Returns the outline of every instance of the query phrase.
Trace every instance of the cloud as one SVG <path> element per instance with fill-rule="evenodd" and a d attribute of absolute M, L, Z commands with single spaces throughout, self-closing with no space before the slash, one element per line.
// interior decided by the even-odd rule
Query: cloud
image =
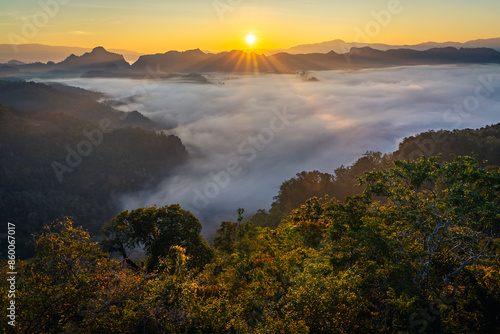
<path fill-rule="evenodd" d="M 64 80 L 68 84 L 102 91 L 120 99 L 129 97 L 141 87 L 147 87 L 147 94 L 138 97 L 127 108 L 138 110 L 155 120 L 174 125 L 168 132 L 180 137 L 192 155 L 192 161 L 154 189 L 124 196 L 119 199 L 123 209 L 131 209 L 147 205 L 163 205 L 177 203 L 193 212 L 205 224 L 205 231 L 212 231 L 224 220 L 236 220 L 236 208 L 243 207 L 250 213 L 260 208 L 268 208 L 283 181 L 304 170 L 318 170 L 332 173 L 338 166 L 351 164 L 368 150 L 387 152 L 395 151 L 402 138 L 432 129 L 475 128 L 500 121 L 498 106 L 500 99 L 500 68 L 496 66 L 420 66 L 345 72 L 333 71 L 309 73 L 318 78 L 320 82 L 304 82 L 296 75 L 242 75 L 234 80 L 225 80 L 225 75 L 212 74 L 209 79 L 214 82 L 225 81 L 224 85 L 212 85 L 115 79 L 86 79 Z M 481 82 L 479 78 L 488 79 L 490 75 L 495 82 L 495 91 L 487 98 L 479 100 L 479 105 L 471 112 L 464 110 L 460 113 L 454 109 L 454 105 L 472 101 Z M 279 119 L 284 113 L 289 119 Z M 483 87 L 482 93 L 489 92 Z"/>

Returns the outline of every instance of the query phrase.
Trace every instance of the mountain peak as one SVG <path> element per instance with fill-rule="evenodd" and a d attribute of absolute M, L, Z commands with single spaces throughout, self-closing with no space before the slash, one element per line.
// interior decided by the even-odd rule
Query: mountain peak
<path fill-rule="evenodd" d="M 198 55 L 205 55 L 205 53 L 198 48 L 196 49 L 188 50 L 184 51 L 185 54 Z"/>
<path fill-rule="evenodd" d="M 96 47 L 90 52 L 93 53 L 109 53 L 104 47 L 100 46 Z"/>
<path fill-rule="evenodd" d="M 101 67 L 105 67 L 111 64 L 114 64 L 120 68 L 123 67 L 127 67 L 130 65 L 124 60 L 123 56 L 118 54 L 109 52 L 101 46 L 99 46 L 94 48 L 91 52 L 87 52 L 81 56 L 76 56 L 72 54 L 62 62 L 60 64 L 66 67 L 77 67 L 90 66 L 94 67 L 96 66 Z"/>

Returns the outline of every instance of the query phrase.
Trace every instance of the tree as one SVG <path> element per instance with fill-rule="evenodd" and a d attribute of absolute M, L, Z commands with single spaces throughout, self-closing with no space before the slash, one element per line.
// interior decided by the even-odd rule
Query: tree
<path fill-rule="evenodd" d="M 43 232 L 35 237 L 36 255 L 29 260 L 16 261 L 16 323 L 15 327 L 4 325 L 15 333 L 101 333 L 105 332 L 118 333 L 132 333 L 139 324 L 150 322 L 154 315 L 152 310 L 146 308 L 144 300 L 148 286 L 148 277 L 123 268 L 119 262 L 110 258 L 96 243 L 91 241 L 89 234 L 80 227 L 76 228 L 71 220 L 64 219 L 45 227 Z M 2 283 L 0 287 L 0 304 L 4 305 L 7 294 Z M 1 275 L 6 276 L 4 269 L 8 267 L 3 265 Z M 0 323 L 4 324 L 3 318 Z"/>
<path fill-rule="evenodd" d="M 237 235 L 238 223 L 226 222 L 222 222 L 219 228 L 216 232 L 216 236 L 214 240 L 214 244 L 216 248 L 221 251 L 226 252 L 231 254 L 234 249 L 234 244 L 236 240 Z"/>
<path fill-rule="evenodd" d="M 335 177 L 330 174 L 317 171 L 310 172 L 303 172 L 299 173 L 293 178 L 284 182 L 280 187 L 278 195 L 274 197 L 275 201 L 272 206 L 276 206 L 287 215 L 292 209 L 299 207 L 306 202 L 307 199 L 314 197 L 322 197 L 328 194 L 332 194 L 334 187 Z"/>
<path fill-rule="evenodd" d="M 421 157 L 416 161 L 408 160 L 395 162 L 391 169 L 366 173 L 361 179 L 361 184 L 366 184 L 367 188 L 365 192 L 367 196 L 383 196 L 387 202 L 387 206 L 391 207 L 399 214 L 398 229 L 403 230 L 421 247 L 418 256 L 418 269 L 414 277 L 414 283 L 421 284 L 427 280 L 430 273 L 440 274 L 442 284 L 446 284 L 462 271 L 466 267 L 475 263 L 488 256 L 490 245 L 498 234 L 500 219 L 499 193 L 500 189 L 500 175 L 498 171 L 487 171 L 479 167 L 477 161 L 470 157 L 456 157 L 454 161 L 449 163 L 439 163 L 439 157 Z"/>
<path fill-rule="evenodd" d="M 156 269 L 160 258 L 168 256 L 175 260 L 177 254 L 171 250 L 173 246 L 180 246 L 186 250 L 188 269 L 202 269 L 204 265 L 211 261 L 213 255 L 213 251 L 200 234 L 202 227 L 198 219 L 189 212 L 181 209 L 179 205 L 169 205 L 171 206 L 142 208 L 130 211 L 124 211 L 104 226 L 102 231 L 105 238 L 103 245 L 109 251 L 119 251 L 125 258 L 127 250 L 143 247 L 147 254 L 147 271 Z"/>
<path fill-rule="evenodd" d="M 304 205 L 290 213 L 286 220 L 291 222 L 297 226 L 299 231 L 304 238 L 304 241 L 307 246 L 316 248 L 323 238 L 326 229 L 330 224 L 329 219 L 324 216 L 324 201 L 312 196 L 312 198 L 308 199 Z M 327 195 L 325 201 L 329 200 Z"/>

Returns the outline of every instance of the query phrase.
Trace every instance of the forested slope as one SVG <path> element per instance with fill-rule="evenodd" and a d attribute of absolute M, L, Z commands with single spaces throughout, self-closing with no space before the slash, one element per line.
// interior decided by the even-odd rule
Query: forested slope
<path fill-rule="evenodd" d="M 66 220 L 51 225 L 36 237 L 36 255 L 28 261 L 17 261 L 16 327 L 8 327 L 14 333 L 58 333 L 63 332 L 100 333 L 421 333 L 496 333 L 500 331 L 500 241 L 500 173 L 495 170 L 485 171 L 472 157 L 459 157 L 450 162 L 440 162 L 437 157 L 395 161 L 390 167 L 365 174 L 360 181 L 366 188 L 359 196 L 347 197 L 344 201 L 311 199 L 285 217 L 276 229 L 255 227 L 251 222 L 223 222 L 217 233 L 215 249 L 209 248 L 200 235 L 201 225 L 193 215 L 176 205 L 160 208 L 147 208 L 123 212 L 105 226 L 103 233 L 105 240 L 100 244 L 91 241 L 89 235 Z M 144 245 L 145 259 L 136 263 L 125 257 L 139 244 Z M 0 293 L 1 302 L 7 302 L 7 283 L 2 283 Z M 123 259 L 110 258 L 107 251 L 121 250 Z M 8 317 L 0 320 L 7 327 Z"/>
<path fill-rule="evenodd" d="M 413 136 L 404 139 L 395 152 L 383 154 L 379 152 L 367 152 L 352 165 L 339 167 L 332 173 L 316 171 L 304 171 L 297 174 L 294 178 L 284 181 L 269 211 L 259 210 L 250 220 L 260 226 L 276 227 L 280 220 L 293 209 L 298 207 L 311 197 L 323 197 L 327 195 L 343 201 L 345 197 L 361 193 L 364 188 L 357 186 L 359 178 L 364 172 L 386 168 L 388 164 L 396 160 L 417 159 L 421 156 L 428 156 L 441 155 L 440 161 L 451 161 L 454 156 L 463 156 L 470 155 L 475 157 L 481 166 L 487 169 L 498 168 L 500 164 L 500 123 L 478 129 L 470 129 L 447 131 L 429 131 Z"/>
<path fill-rule="evenodd" d="M 131 191 L 136 191 L 158 183 L 176 167 L 183 163 L 187 157 L 187 153 L 179 138 L 136 128 L 118 128 L 109 119 L 101 124 L 92 123 L 61 113 L 47 113 L 23 111 L 0 106 L 0 221 L 5 222 L 9 221 L 18 223 L 18 237 L 25 241 L 31 233 L 40 231 L 42 226 L 55 219 L 65 216 L 72 216 L 94 234 L 98 233 L 103 223 L 108 220 L 117 212 L 112 200 L 112 196 Z M 25 248 L 20 248 L 20 256 Z"/>

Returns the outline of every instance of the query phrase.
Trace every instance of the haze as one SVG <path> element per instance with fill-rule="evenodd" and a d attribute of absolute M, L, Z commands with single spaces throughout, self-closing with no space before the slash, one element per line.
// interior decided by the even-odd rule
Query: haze
<path fill-rule="evenodd" d="M 318 78 L 319 82 L 305 82 L 297 75 L 244 75 L 227 80 L 224 75 L 212 74 L 207 77 L 213 84 L 197 84 L 168 81 L 148 81 L 117 79 L 81 79 L 59 80 L 63 83 L 104 92 L 125 103 L 123 110 L 137 110 L 156 121 L 164 123 L 169 133 L 179 136 L 193 157 L 190 163 L 154 189 L 117 197 L 122 209 L 132 209 L 144 206 L 178 203 L 195 214 L 211 231 L 224 220 L 234 220 L 236 208 L 243 207 L 249 215 L 259 208 L 268 209 L 282 182 L 302 171 L 318 170 L 331 173 L 342 164 L 349 165 L 367 151 L 392 152 L 403 138 L 428 130 L 475 128 L 499 122 L 498 105 L 500 98 L 500 69 L 496 66 L 473 66 L 422 66 L 348 72 L 332 71 L 308 73 Z M 477 90 L 488 98 L 475 99 Z"/>

